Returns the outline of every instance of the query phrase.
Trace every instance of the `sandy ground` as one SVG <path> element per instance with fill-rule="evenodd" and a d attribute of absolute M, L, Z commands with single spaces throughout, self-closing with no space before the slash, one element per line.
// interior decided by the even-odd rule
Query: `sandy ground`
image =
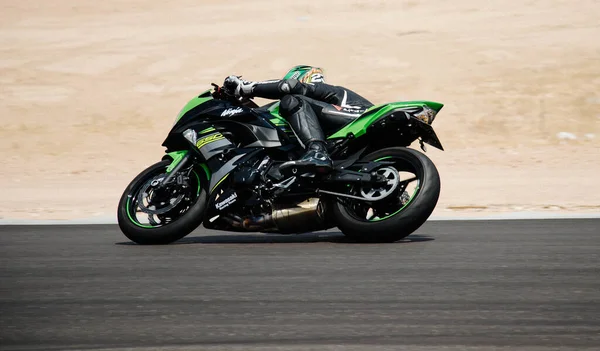
<path fill-rule="evenodd" d="M 498 0 L 416 1 L 337 0 L 327 1 L 161 1 L 149 0 L 65 1 L 0 0 L 0 152 L 5 166 L 0 168 L 1 218 L 60 219 L 113 215 L 122 190 L 139 171 L 162 157 L 161 143 L 180 108 L 194 95 L 230 74 L 241 74 L 248 79 L 279 78 L 296 63 L 324 66 L 329 82 L 350 87 L 377 103 L 415 99 L 435 100 L 446 104 L 434 125 L 447 151 L 431 150 L 428 154 L 438 166 L 444 183 L 436 215 L 476 214 L 521 211 L 600 212 L 600 2 L 592 0 L 567 1 L 563 0 L 517 1 Z"/>

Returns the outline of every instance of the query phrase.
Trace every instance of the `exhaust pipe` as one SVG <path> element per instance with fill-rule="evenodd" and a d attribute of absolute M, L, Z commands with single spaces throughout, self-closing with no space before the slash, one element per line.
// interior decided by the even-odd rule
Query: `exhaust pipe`
<path fill-rule="evenodd" d="M 242 228 L 249 231 L 270 231 L 289 234 L 308 232 L 308 231 L 325 229 L 324 219 L 325 207 L 319 198 L 309 198 L 309 199 L 291 206 L 275 205 L 272 213 L 259 216 L 240 218 L 226 218 L 231 225 L 237 228 Z"/>

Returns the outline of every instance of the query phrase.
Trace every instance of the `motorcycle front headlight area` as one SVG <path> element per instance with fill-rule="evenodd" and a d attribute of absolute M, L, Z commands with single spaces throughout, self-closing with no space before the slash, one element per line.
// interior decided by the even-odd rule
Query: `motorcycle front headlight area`
<path fill-rule="evenodd" d="M 195 145 L 197 141 L 197 134 L 195 130 L 191 129 L 188 129 L 183 132 L 183 134 L 184 138 L 191 142 L 191 143 Z"/>

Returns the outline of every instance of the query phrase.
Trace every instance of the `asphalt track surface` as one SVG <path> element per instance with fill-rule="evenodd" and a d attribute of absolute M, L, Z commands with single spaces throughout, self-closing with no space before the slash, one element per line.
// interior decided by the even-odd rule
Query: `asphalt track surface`
<path fill-rule="evenodd" d="M 120 350 L 124 349 L 147 350 L 516 350 L 600 350 L 600 219 L 554 220 L 469 221 L 430 221 L 405 241 L 392 244 L 351 244 L 337 231 L 291 236 L 226 233 L 198 230 L 174 245 L 149 247 L 130 244 L 115 225 L 63 226 L 0 226 L 0 350 Z"/>

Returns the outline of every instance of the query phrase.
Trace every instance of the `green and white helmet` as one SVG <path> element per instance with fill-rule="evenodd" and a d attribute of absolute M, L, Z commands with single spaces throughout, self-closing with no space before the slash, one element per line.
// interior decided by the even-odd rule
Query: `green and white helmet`
<path fill-rule="evenodd" d="M 296 79 L 303 83 L 324 83 L 325 81 L 324 72 L 322 68 L 305 65 L 299 65 L 294 67 L 285 75 L 283 79 Z"/>

